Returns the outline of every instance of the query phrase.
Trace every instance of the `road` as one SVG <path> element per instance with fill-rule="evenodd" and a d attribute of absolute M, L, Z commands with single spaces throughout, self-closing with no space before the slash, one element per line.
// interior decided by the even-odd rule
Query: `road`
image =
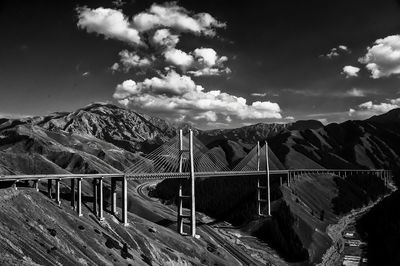
<path fill-rule="evenodd" d="M 261 265 L 261 263 L 257 261 L 247 254 L 241 249 L 236 247 L 230 243 L 222 237 L 210 226 L 206 224 L 203 224 L 197 227 L 204 233 L 208 235 L 209 237 L 213 239 L 224 249 L 230 254 L 242 265 Z M 149 197 L 145 190 L 151 185 L 158 183 L 155 181 L 152 182 L 147 182 L 140 184 L 137 188 L 137 192 L 140 197 L 145 200 L 153 202 L 157 202 L 159 200 Z M 200 221 L 197 222 L 200 223 Z M 177 210 L 172 210 L 175 211 Z"/>

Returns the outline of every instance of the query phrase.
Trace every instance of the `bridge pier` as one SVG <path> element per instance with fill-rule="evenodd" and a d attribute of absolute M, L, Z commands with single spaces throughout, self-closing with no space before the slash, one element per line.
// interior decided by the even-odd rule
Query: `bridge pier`
<path fill-rule="evenodd" d="M 51 200 L 52 198 L 52 192 L 53 194 L 52 189 L 52 180 L 50 179 L 48 179 L 48 195 Z"/>
<path fill-rule="evenodd" d="M 77 194 L 78 192 L 77 199 L 77 208 L 78 216 L 82 216 L 83 215 L 82 212 L 82 178 L 78 178 L 77 181 Z"/>
<path fill-rule="evenodd" d="M 34 184 L 35 189 L 38 193 L 39 191 L 39 185 L 40 179 L 37 179 Z"/>
<path fill-rule="evenodd" d="M 92 210 L 96 217 L 98 217 L 98 208 L 97 204 L 98 202 L 98 194 L 97 179 L 93 179 L 92 182 L 93 199 L 93 208 Z"/>
<path fill-rule="evenodd" d="M 56 202 L 59 207 L 61 205 L 60 196 L 60 179 L 56 179 Z"/>
<path fill-rule="evenodd" d="M 100 221 L 102 221 L 104 220 L 103 205 L 103 177 L 102 177 L 98 180 L 99 202 L 99 208 L 98 217 Z"/>
<path fill-rule="evenodd" d="M 70 190 L 71 196 L 70 194 L 71 201 L 71 205 L 75 211 L 76 205 L 76 193 L 75 182 L 75 178 L 72 178 L 71 181 L 71 186 Z"/>
<path fill-rule="evenodd" d="M 124 226 L 128 226 L 129 225 L 128 221 L 128 217 L 127 192 L 127 179 L 125 175 L 124 176 L 122 179 L 122 222 Z"/>
<path fill-rule="evenodd" d="M 116 193 L 117 188 L 116 184 L 116 180 L 117 179 L 113 178 L 111 180 L 111 212 L 113 215 L 117 215 L 117 191 Z"/>

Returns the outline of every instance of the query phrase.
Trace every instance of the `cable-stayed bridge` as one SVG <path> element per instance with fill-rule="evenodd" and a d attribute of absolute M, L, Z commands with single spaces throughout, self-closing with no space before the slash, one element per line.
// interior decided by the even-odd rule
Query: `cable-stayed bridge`
<path fill-rule="evenodd" d="M 364 174 L 373 175 L 384 180 L 386 185 L 391 182 L 392 174 L 391 170 L 335 169 L 278 169 L 270 156 L 275 156 L 268 146 L 268 142 L 258 143 L 234 168 L 230 167 L 224 155 L 217 149 L 209 149 L 189 131 L 188 135 L 184 136 L 181 130 L 177 136 L 148 154 L 137 156 L 136 160 L 124 173 L 106 174 L 64 174 L 14 175 L 0 176 L 0 182 L 13 182 L 15 189 L 19 182 L 32 181 L 35 188 L 39 192 L 39 182 L 47 181 L 48 196 L 53 197 L 54 193 L 56 202 L 60 205 L 60 189 L 61 181 L 70 181 L 71 205 L 77 212 L 79 216 L 83 215 L 82 210 L 82 180 L 92 180 L 93 190 L 93 211 L 100 221 L 104 219 L 104 179 L 110 179 L 110 199 L 111 213 L 117 216 L 117 182 L 121 183 L 121 189 L 122 199 L 120 220 L 124 225 L 128 225 L 127 185 L 129 180 L 144 180 L 153 179 L 157 180 L 170 179 L 188 179 L 190 183 L 190 195 L 184 195 L 181 184 L 178 190 L 178 211 L 177 215 L 178 227 L 178 232 L 183 235 L 196 235 L 195 178 L 250 176 L 257 176 L 257 215 L 262 216 L 271 216 L 270 181 L 271 176 L 279 177 L 280 185 L 290 186 L 293 180 L 307 174 L 334 174 L 344 178 L 351 175 Z M 184 232 L 185 219 L 189 221 L 190 227 L 190 232 Z M 189 213 L 185 212 L 183 208 L 184 200 L 189 202 Z"/>

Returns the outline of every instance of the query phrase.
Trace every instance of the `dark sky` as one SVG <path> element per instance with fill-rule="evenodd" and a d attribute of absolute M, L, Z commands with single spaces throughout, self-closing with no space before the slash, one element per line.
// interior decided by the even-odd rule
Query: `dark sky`
<path fill-rule="evenodd" d="M 325 122 L 331 122 L 355 119 L 382 112 L 400 105 L 400 87 L 397 66 L 400 70 L 400 57 L 387 63 L 385 55 L 380 62 L 386 74 L 373 79 L 365 63 L 360 63 L 358 59 L 366 55 L 368 47 L 373 47 L 376 40 L 400 33 L 400 4 L 395 0 L 375 1 L 360 0 L 334 1 L 229 1 L 204 0 L 200 1 L 178 1 L 177 5 L 185 8 L 193 14 L 206 11 L 218 20 L 226 23 L 226 28 L 217 29 L 217 36 L 213 38 L 183 34 L 177 47 L 187 53 L 199 47 L 211 47 L 220 54 L 228 57 L 226 64 L 232 71 L 229 75 L 206 77 L 191 77 L 196 83 L 204 87 L 206 91 L 217 89 L 229 94 L 246 98 L 248 104 L 257 101 L 268 101 L 279 104 L 282 118 L 236 119 L 228 125 L 203 121 L 193 121 L 201 127 L 236 126 L 259 122 L 287 122 L 292 117 L 296 119 L 319 119 Z M 77 27 L 78 18 L 76 8 L 83 6 L 93 9 L 100 7 L 118 9 L 129 17 L 146 10 L 155 2 L 162 3 L 162 1 L 127 0 L 122 7 L 117 7 L 109 1 L 26 1 L 12 0 L 0 2 L 0 24 L 2 28 L 0 47 L 0 116 L 41 115 L 56 111 L 70 111 L 96 101 L 118 103 L 112 96 L 117 85 L 128 79 L 132 79 L 138 82 L 149 76 L 140 76 L 124 72 L 112 73 L 110 66 L 119 59 L 118 53 L 123 49 L 136 50 L 123 42 L 105 38 Z M 345 65 L 361 68 L 353 77 L 342 72 Z M 337 56 L 327 57 L 332 48 L 336 48 Z M 391 46 L 400 53 L 400 41 Z M 339 45 L 347 46 L 347 50 L 339 49 Z M 252 92 L 264 95 L 253 97 Z M 372 104 L 359 106 L 371 100 Z M 349 115 L 349 109 L 354 109 L 353 114 Z"/>

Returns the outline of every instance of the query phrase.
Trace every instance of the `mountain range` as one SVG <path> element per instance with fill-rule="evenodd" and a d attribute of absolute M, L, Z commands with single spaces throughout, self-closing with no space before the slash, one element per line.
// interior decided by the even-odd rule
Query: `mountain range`
<path fill-rule="evenodd" d="M 110 104 L 102 103 L 95 103 L 71 112 L 59 112 L 44 116 L 15 119 L 0 118 L 0 175 L 24 174 L 105 173 L 122 173 L 136 162 L 143 153 L 148 153 L 177 135 L 179 129 L 186 131 L 191 128 L 197 137 L 210 149 L 218 150 L 225 158 L 232 168 L 253 148 L 257 141 L 268 141 L 271 149 L 272 168 L 283 169 L 307 168 L 376 169 L 386 168 L 399 172 L 400 166 L 400 108 L 379 116 L 375 116 L 363 121 L 350 121 L 325 125 L 315 120 L 301 121 L 285 124 L 267 124 L 263 123 L 232 129 L 200 130 L 189 124 L 176 124 Z M 211 259 L 207 263 L 220 263 L 228 258 L 223 250 L 215 251 L 207 241 L 195 244 L 185 240 L 185 247 L 174 247 L 181 238 L 164 229 L 165 219 L 158 213 L 162 206 L 154 207 L 156 203 L 150 204 L 139 197 L 136 188 L 138 183 L 133 182 L 129 191 L 130 219 L 140 221 L 145 226 L 138 231 L 129 233 L 136 239 L 140 235 L 148 251 L 132 255 L 136 263 L 138 258 L 143 263 L 151 261 L 156 264 L 163 264 L 173 261 L 177 262 L 176 255 L 194 263 L 196 256 L 207 256 Z M 49 241 L 47 230 L 36 232 L 34 236 L 31 230 L 24 225 L 23 221 L 32 219 L 44 226 L 32 213 L 23 212 L 25 216 L 13 216 L 18 209 L 13 204 L 23 204 L 24 209 L 29 203 L 29 197 L 58 213 L 56 218 L 48 216 L 48 220 L 55 219 L 65 224 L 71 224 L 70 220 L 64 220 L 72 214 L 52 207 L 52 203 L 43 196 L 10 192 L 11 201 L 1 203 L 6 207 L 3 215 L 12 217 L 14 223 L 25 229 L 19 233 L 39 239 Z M 249 221 L 243 218 L 252 202 L 254 180 L 240 181 L 232 189 L 241 188 L 237 191 L 247 191 L 245 196 L 231 198 L 231 213 L 227 214 L 213 213 L 213 209 L 204 209 L 204 211 L 234 221 L 248 232 L 261 235 L 278 225 L 273 223 Z M 329 184 L 330 197 L 325 199 L 323 205 L 328 207 L 332 200 L 341 201 L 338 197 L 340 184 L 329 176 L 324 183 L 314 177 L 296 187 L 298 195 L 306 195 L 311 183 L 316 186 L 314 193 L 323 195 L 324 187 Z M 295 198 L 289 200 L 291 194 L 275 189 L 276 201 L 274 207 L 282 221 L 291 221 L 293 213 L 303 216 L 294 206 Z M 296 219 L 281 230 L 289 232 L 290 243 L 300 245 L 297 249 L 298 258 L 304 258 L 304 249 L 315 250 L 316 244 L 298 231 L 289 230 Z M 51 256 L 62 257 L 64 261 L 72 260 L 66 265 L 73 265 L 78 262 L 66 250 L 78 251 L 75 242 L 66 242 L 61 241 L 57 253 Z M 89 218 L 87 225 L 108 232 L 105 241 L 111 239 L 118 242 L 122 252 L 124 245 L 133 246 L 133 241 L 120 239 L 122 228 L 112 229 L 118 231 L 114 237 L 110 237 L 110 230 L 98 224 L 92 223 Z M 4 244 L 3 250 L 13 250 L 11 261 L 20 263 L 23 257 L 15 247 L 22 245 L 18 238 L 12 238 L 12 242 Z M 155 227 L 159 235 L 158 239 L 174 239 L 168 243 L 155 244 L 154 239 L 145 232 L 150 227 Z M 97 263 L 99 261 L 113 264 L 115 257 L 98 259 L 98 255 L 85 253 L 85 260 Z M 207 180 L 199 185 L 199 190 L 208 192 L 220 186 L 212 180 Z M 10 221 L 4 221 L 0 237 L 9 238 Z M 33 261 L 37 261 L 40 253 L 31 242 L 29 246 Z M 72 227 L 62 233 L 70 236 L 79 233 L 79 229 Z M 88 183 L 83 185 L 83 192 L 90 195 L 92 186 Z M 94 250 L 100 247 L 88 242 L 84 245 Z M 195 245 L 197 250 L 194 257 L 188 255 Z M 351 183 L 347 185 L 359 194 L 366 193 L 357 190 Z M 226 179 L 227 189 L 235 183 Z M 327 213 L 333 217 L 339 215 L 332 210 Z M 118 255 L 121 263 L 126 259 L 124 255 Z M 317 204 L 312 200 L 303 199 L 310 204 Z M 319 223 L 321 230 L 328 224 Z M 36 211 L 41 211 L 39 206 L 35 204 Z M 369 197 L 358 200 L 363 203 Z M 292 215 L 285 206 L 290 206 Z M 217 201 L 221 198 L 209 197 Z M 59 249 L 64 244 L 65 250 Z M 303 244 L 299 244 L 299 238 Z"/>

